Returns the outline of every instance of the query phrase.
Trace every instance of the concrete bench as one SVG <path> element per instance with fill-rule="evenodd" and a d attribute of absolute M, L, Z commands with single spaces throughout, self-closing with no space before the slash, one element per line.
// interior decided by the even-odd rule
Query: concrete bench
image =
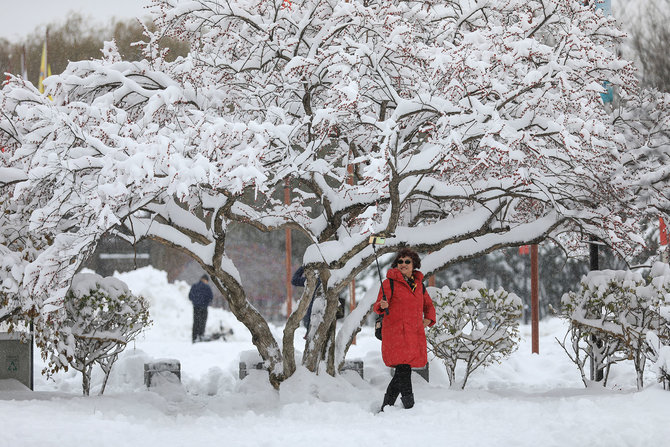
<path fill-rule="evenodd" d="M 241 361 L 239 364 L 239 380 L 244 379 L 248 375 L 250 370 L 268 370 L 265 366 L 264 362 L 253 362 L 249 363 Z"/>
<path fill-rule="evenodd" d="M 351 370 L 356 372 L 360 375 L 361 379 L 364 379 L 364 362 L 361 360 L 345 360 L 345 361 L 340 371 Z"/>
<path fill-rule="evenodd" d="M 412 368 L 412 371 L 416 373 L 422 377 L 426 382 L 429 382 L 429 364 L 427 364 L 422 368 Z"/>
<path fill-rule="evenodd" d="M 166 377 L 176 376 L 177 382 L 181 382 L 181 373 L 180 362 L 175 359 L 164 359 L 153 362 L 144 363 L 144 383 L 147 387 L 151 387 L 152 379 L 154 375 L 158 375 Z"/>

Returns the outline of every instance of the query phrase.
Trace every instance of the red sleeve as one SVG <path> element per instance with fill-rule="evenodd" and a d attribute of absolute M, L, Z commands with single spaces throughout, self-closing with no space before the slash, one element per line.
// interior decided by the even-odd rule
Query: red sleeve
<path fill-rule="evenodd" d="M 390 300 L 391 296 L 390 281 L 389 279 L 385 279 L 382 284 L 379 290 L 377 299 L 373 307 L 374 312 L 378 314 L 383 314 L 386 312 L 378 306 L 383 298 L 382 289 L 386 295 L 387 300 Z"/>
<path fill-rule="evenodd" d="M 433 326 L 436 322 L 436 312 L 432 300 L 426 290 L 424 289 L 423 297 L 424 301 L 423 306 L 424 318 L 428 319 L 432 322 L 428 326 Z"/>

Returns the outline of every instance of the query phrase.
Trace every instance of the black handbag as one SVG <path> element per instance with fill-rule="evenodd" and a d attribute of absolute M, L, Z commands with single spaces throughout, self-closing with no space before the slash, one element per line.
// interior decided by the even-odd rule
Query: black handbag
<path fill-rule="evenodd" d="M 383 319 L 385 314 L 378 314 L 375 320 L 375 337 L 380 340 L 382 340 L 382 325 Z M 390 283 L 391 295 L 390 299 L 393 296 L 394 282 L 393 280 L 389 278 Z"/>
<path fill-rule="evenodd" d="M 375 321 L 375 337 L 380 340 L 382 340 L 382 324 L 384 315 L 382 314 L 378 314 Z"/>

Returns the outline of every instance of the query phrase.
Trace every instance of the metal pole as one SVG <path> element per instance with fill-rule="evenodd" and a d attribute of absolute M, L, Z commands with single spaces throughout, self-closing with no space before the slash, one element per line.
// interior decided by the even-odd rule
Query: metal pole
<path fill-rule="evenodd" d="M 30 335 L 30 359 L 29 363 L 30 365 L 30 370 L 29 387 L 31 391 L 34 391 L 34 345 L 35 341 L 34 332 L 34 324 L 32 318 L 29 325 Z"/>
<path fill-rule="evenodd" d="M 590 246 L 590 271 L 599 270 L 599 250 L 597 238 L 592 236 Z M 598 382 L 602 381 L 604 378 L 604 371 L 596 366 L 593 353 L 590 357 L 590 380 Z M 602 341 L 598 340 L 596 336 L 592 334 L 591 339 L 592 344 L 599 347 L 602 345 Z"/>
<path fill-rule="evenodd" d="M 532 340 L 532 353 L 539 354 L 539 282 L 538 245 L 534 244 L 530 246 L 531 270 L 531 318 Z"/>
<path fill-rule="evenodd" d="M 350 312 L 353 312 L 356 306 L 355 280 L 353 278 L 349 285 L 350 307 Z M 347 183 L 352 186 L 354 182 L 354 175 L 353 164 L 350 162 L 347 167 L 347 173 L 348 171 L 347 179 Z M 354 335 L 352 342 L 354 346 L 356 343 L 356 336 Z M 349 160 L 351 160 L 352 156 L 351 150 L 349 153 Z"/>
<path fill-rule="evenodd" d="M 285 250 L 286 254 L 285 258 L 286 270 L 286 315 L 288 319 L 292 312 L 292 287 L 291 283 L 292 271 L 292 262 L 291 255 L 292 251 L 291 242 L 291 229 L 287 227 L 285 230 L 285 237 L 286 245 Z M 287 178 L 284 194 L 285 205 L 290 205 L 290 184 Z"/>
<path fill-rule="evenodd" d="M 25 43 L 22 48 L 21 61 L 21 74 L 23 79 L 27 81 L 28 80 L 27 69 L 26 48 Z"/>
<path fill-rule="evenodd" d="M 599 262 L 598 257 L 599 253 L 598 246 L 596 238 L 592 237 L 591 239 L 590 248 L 590 270 L 599 270 Z"/>

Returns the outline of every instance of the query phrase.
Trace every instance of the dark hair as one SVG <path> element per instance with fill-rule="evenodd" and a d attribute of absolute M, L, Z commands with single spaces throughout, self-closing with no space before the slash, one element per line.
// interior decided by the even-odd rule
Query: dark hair
<path fill-rule="evenodd" d="M 396 268 L 398 264 L 398 259 L 407 257 L 411 259 L 413 265 L 413 269 L 419 269 L 421 266 L 421 261 L 418 254 L 414 251 L 408 248 L 404 248 L 397 252 L 396 256 L 392 264 L 392 268 Z"/>
<path fill-rule="evenodd" d="M 204 274 L 201 278 L 201 280 L 209 281 L 209 276 L 206 274 Z"/>

